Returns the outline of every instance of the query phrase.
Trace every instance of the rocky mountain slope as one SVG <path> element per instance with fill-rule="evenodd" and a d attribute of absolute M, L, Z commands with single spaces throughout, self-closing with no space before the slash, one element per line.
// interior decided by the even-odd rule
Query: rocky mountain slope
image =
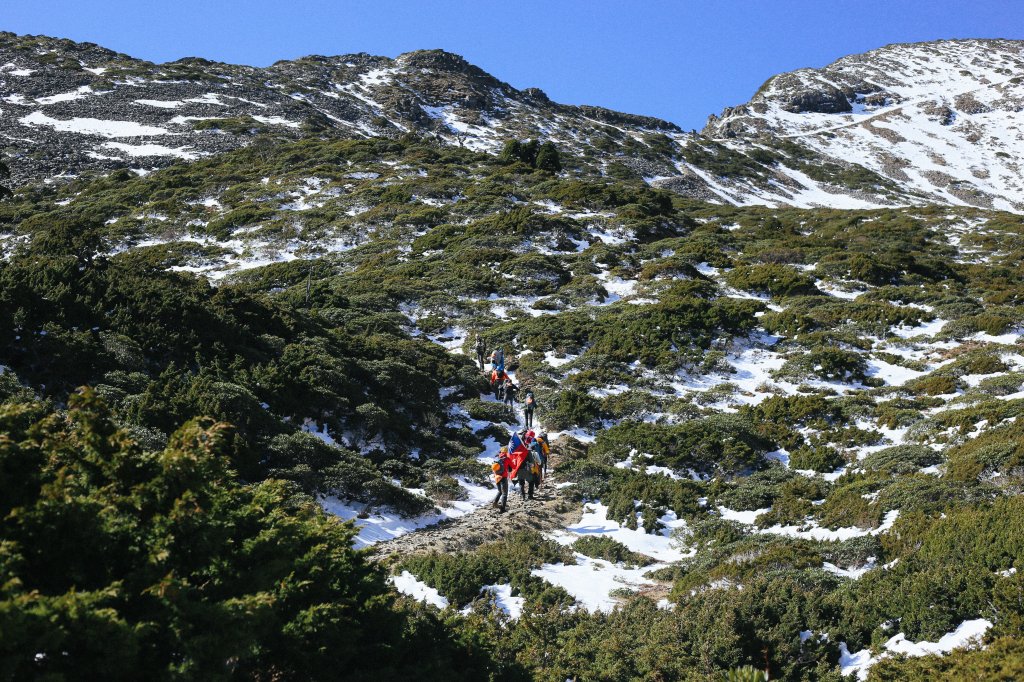
<path fill-rule="evenodd" d="M 361 54 L 282 61 L 264 69 L 192 58 L 154 65 L 88 43 L 0 33 L 0 132 L 17 181 L 128 167 L 142 172 L 184 159 L 192 160 L 272 138 L 427 135 L 446 144 L 495 153 L 509 139 L 540 138 L 556 142 L 573 170 L 637 178 L 691 197 L 713 202 L 778 206 L 860 208 L 937 203 L 1020 211 L 1024 193 L 1017 174 L 1024 147 L 1014 119 L 1021 105 L 1021 43 L 1013 41 L 957 41 L 893 46 L 845 58 L 821 70 L 805 69 L 774 77 L 747 103 L 711 117 L 702 134 L 686 133 L 667 121 L 594 107 L 560 105 L 535 88 L 517 90 L 453 54 L 437 50 L 410 52 L 394 59 Z"/>
<path fill-rule="evenodd" d="M 538 89 L 516 90 L 455 55 L 438 50 L 410 52 L 395 59 L 359 54 L 330 57 L 316 56 L 277 63 L 266 69 L 217 63 L 196 58 L 156 65 L 92 45 L 41 37 L 19 37 L 6 32 L 0 35 L 0 131 L 16 160 L 11 164 L 19 178 L 27 179 L 79 172 L 87 168 L 154 167 L 179 159 L 194 159 L 248 144 L 261 132 L 290 137 L 318 134 L 352 137 L 397 136 L 410 132 L 429 135 L 453 145 L 494 152 L 509 138 L 547 138 L 575 148 L 591 144 L 603 128 L 618 136 L 681 132 L 673 123 L 597 108 L 557 105 Z"/>
<path fill-rule="evenodd" d="M 1020 173 L 1024 147 L 1021 112 L 1024 107 L 1024 42 L 1003 40 L 958 40 L 916 44 L 898 44 L 841 59 L 822 69 L 803 69 L 773 77 L 765 83 L 750 101 L 711 117 L 702 134 L 725 142 L 733 149 L 748 151 L 780 139 L 797 142 L 828 160 L 850 159 L 930 202 L 975 205 L 1019 212 L 1024 206 L 1024 185 Z"/>

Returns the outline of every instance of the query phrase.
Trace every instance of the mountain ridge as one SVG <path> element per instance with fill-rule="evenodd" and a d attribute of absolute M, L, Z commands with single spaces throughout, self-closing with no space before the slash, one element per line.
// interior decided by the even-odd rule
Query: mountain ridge
<path fill-rule="evenodd" d="M 156 65 L 91 43 L 0 33 L 0 124 L 16 182 L 52 180 L 65 175 L 133 168 L 143 172 L 182 160 L 193 160 L 250 144 L 261 136 L 292 140 L 306 135 L 357 137 L 420 135 L 450 145 L 496 154 L 508 139 L 540 138 L 555 142 L 569 160 L 570 171 L 637 178 L 686 196 L 716 203 L 803 207 L 872 208 L 937 203 L 1024 212 L 1024 186 L 1018 178 L 1024 143 L 1013 119 L 1024 106 L 1024 87 L 1014 74 L 1024 67 L 1024 43 L 997 38 L 895 44 L 839 59 L 820 69 L 803 68 L 771 77 L 748 101 L 711 116 L 700 134 L 686 133 L 670 121 L 593 106 L 558 104 L 537 88 L 517 89 L 456 54 L 440 50 L 415 50 L 393 58 L 360 53 L 333 56 L 310 55 L 261 67 L 229 64 L 192 56 Z"/>

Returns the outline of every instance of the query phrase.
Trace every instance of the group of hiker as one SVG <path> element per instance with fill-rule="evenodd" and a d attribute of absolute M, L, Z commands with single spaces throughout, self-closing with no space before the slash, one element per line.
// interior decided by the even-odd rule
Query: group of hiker
<path fill-rule="evenodd" d="M 537 408 L 537 403 L 532 390 L 526 390 L 522 402 L 524 418 L 524 429 L 513 433 L 507 446 L 503 446 L 492 465 L 497 491 L 493 504 L 501 513 L 506 511 L 510 484 L 518 486 L 523 500 L 534 499 L 535 491 L 539 490 L 546 476 L 550 449 L 547 433 L 534 433 L 534 414 Z M 490 381 L 496 399 L 514 409 L 519 388 L 507 372 L 504 350 L 500 348 L 487 355 L 485 340 L 478 333 L 475 345 L 476 358 L 481 370 L 485 371 L 485 361 L 489 361 L 491 366 Z"/>
<path fill-rule="evenodd" d="M 526 429 L 513 433 L 508 445 L 501 448 L 495 461 L 492 465 L 497 492 L 492 505 L 502 513 L 506 511 L 510 484 L 518 487 L 523 501 L 534 499 L 535 492 L 540 489 L 547 474 L 547 466 L 550 450 L 546 433 L 536 434 L 533 430 Z"/>
<path fill-rule="evenodd" d="M 485 359 L 489 361 L 491 365 L 490 381 L 496 399 L 510 408 L 514 409 L 519 388 L 505 370 L 505 359 L 504 350 L 500 348 L 492 352 L 489 356 L 485 356 L 486 350 L 484 339 L 478 335 L 476 341 L 475 349 L 478 363 L 482 372 L 485 368 Z M 529 429 L 533 427 L 534 414 L 538 404 L 532 390 L 527 390 L 522 401 L 525 427 Z"/>

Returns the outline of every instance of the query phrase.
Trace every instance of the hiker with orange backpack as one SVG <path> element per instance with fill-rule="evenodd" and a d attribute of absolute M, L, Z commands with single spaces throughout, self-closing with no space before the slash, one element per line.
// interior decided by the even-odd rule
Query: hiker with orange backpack
<path fill-rule="evenodd" d="M 530 461 L 533 468 L 533 476 L 537 490 L 541 489 L 546 470 L 546 457 L 544 453 L 545 444 L 538 436 L 531 444 L 531 456 Z"/>
<path fill-rule="evenodd" d="M 527 429 L 533 428 L 533 417 L 537 404 L 532 390 L 527 390 L 525 396 L 523 404 L 524 416 L 524 424 Z"/>
<path fill-rule="evenodd" d="M 504 402 L 504 388 L 506 379 L 508 378 L 504 371 L 499 371 L 495 369 L 491 371 L 490 382 L 495 398 L 500 402 Z"/>
<path fill-rule="evenodd" d="M 492 469 L 497 489 L 497 494 L 491 506 L 498 508 L 499 513 L 503 513 L 506 511 L 509 488 L 509 479 L 512 473 L 510 470 L 510 462 L 507 447 L 502 446 L 496 459 L 492 464 Z"/>
<path fill-rule="evenodd" d="M 548 461 L 550 454 L 550 444 L 548 439 L 548 435 L 545 431 L 536 436 L 536 442 L 540 445 L 541 461 L 541 471 L 542 477 L 546 477 L 548 469 Z"/>

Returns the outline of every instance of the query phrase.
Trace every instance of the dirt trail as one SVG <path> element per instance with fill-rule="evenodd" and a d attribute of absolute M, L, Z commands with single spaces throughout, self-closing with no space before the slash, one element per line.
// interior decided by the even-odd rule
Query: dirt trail
<path fill-rule="evenodd" d="M 447 553 L 472 551 L 482 544 L 496 540 L 515 530 L 533 529 L 542 532 L 560 530 L 579 521 L 582 517 L 582 505 L 569 499 L 565 488 L 558 488 L 559 479 L 557 472 L 560 461 L 565 454 L 581 446 L 574 439 L 558 438 L 551 445 L 548 476 L 541 489 L 536 491 L 533 500 L 523 500 L 517 486 L 510 485 L 507 509 L 503 514 L 489 504 L 456 519 L 447 519 L 439 523 L 375 545 L 369 556 L 376 560 L 433 552 Z M 515 372 L 510 369 L 506 373 L 521 387 Z M 538 433 L 544 430 L 539 422 L 534 425 Z M 516 428 L 524 428 L 524 424 L 517 419 Z"/>
<path fill-rule="evenodd" d="M 562 529 L 579 521 L 582 515 L 582 506 L 568 499 L 565 488 L 558 489 L 557 466 L 566 445 L 561 438 L 552 444 L 552 451 L 549 461 L 549 476 L 533 500 L 522 501 L 518 487 L 511 488 L 506 513 L 500 513 L 492 506 L 485 506 L 456 519 L 449 519 L 374 546 L 371 553 L 372 559 L 381 560 L 389 557 L 434 552 L 449 553 L 471 551 L 483 543 L 494 541 L 515 530 L 534 529 L 543 532 Z"/>

